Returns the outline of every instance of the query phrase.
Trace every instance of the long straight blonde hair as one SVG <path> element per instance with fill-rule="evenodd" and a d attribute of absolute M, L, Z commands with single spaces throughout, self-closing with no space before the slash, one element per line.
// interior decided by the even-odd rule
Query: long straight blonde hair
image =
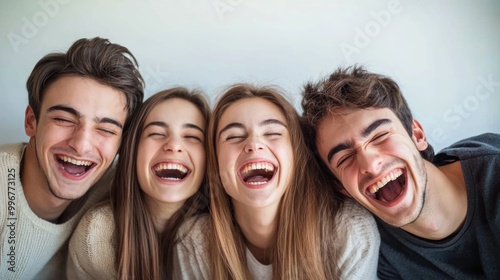
<path fill-rule="evenodd" d="M 144 124 L 149 114 L 156 105 L 171 98 L 179 98 L 189 101 L 197 107 L 205 118 L 205 127 L 207 127 L 210 112 L 208 104 L 202 94 L 197 92 L 191 92 L 184 88 L 179 87 L 159 92 L 152 96 L 141 105 L 138 112 L 133 118 L 129 129 L 124 136 L 124 141 L 121 146 L 119 154 L 119 160 L 111 194 L 111 201 L 117 234 L 117 261 L 116 266 L 118 279 L 171 279 L 173 247 L 178 241 L 176 237 L 177 230 L 185 219 L 200 212 L 208 212 L 208 192 L 205 178 L 197 192 L 185 202 L 183 206 L 172 215 L 166 225 L 165 230 L 161 233 L 156 231 L 144 194 L 140 187 L 136 170 L 137 151 Z"/>
<path fill-rule="evenodd" d="M 276 244 L 272 250 L 271 262 L 273 269 L 273 279 L 337 279 L 339 274 L 337 263 L 341 241 L 335 234 L 335 217 L 341 204 L 334 195 L 333 189 L 328 187 L 320 173 L 306 146 L 301 129 L 299 116 L 294 108 L 278 89 L 271 87 L 257 87 L 247 84 L 237 84 L 232 86 L 220 97 L 215 106 L 209 124 L 207 167 L 210 188 L 211 220 L 209 238 L 211 279 L 236 279 L 240 280 L 251 279 L 246 260 L 244 237 L 234 216 L 231 199 L 224 189 L 219 175 L 216 145 L 216 135 L 220 118 L 226 109 L 238 100 L 252 98 L 262 98 L 272 103 L 279 108 L 285 117 L 293 149 L 293 168 L 289 186 L 280 201 Z"/>

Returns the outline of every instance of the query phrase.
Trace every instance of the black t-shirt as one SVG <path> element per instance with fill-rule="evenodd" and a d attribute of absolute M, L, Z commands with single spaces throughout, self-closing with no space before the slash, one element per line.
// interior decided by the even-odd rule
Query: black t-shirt
<path fill-rule="evenodd" d="M 382 279 L 500 279 L 500 134 L 487 133 L 460 141 L 443 150 L 435 156 L 434 164 L 441 165 L 458 160 L 460 161 L 467 189 L 467 212 L 464 224 L 460 230 L 452 236 L 440 241 L 432 241 L 419 238 L 401 229 L 393 227 L 376 218 L 382 241 L 380 249 L 378 276 Z"/>

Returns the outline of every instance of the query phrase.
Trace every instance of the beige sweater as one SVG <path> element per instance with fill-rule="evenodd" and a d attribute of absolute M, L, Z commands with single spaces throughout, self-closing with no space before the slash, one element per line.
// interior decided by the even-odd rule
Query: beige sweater
<path fill-rule="evenodd" d="M 339 258 L 338 263 L 341 273 L 341 279 L 377 279 L 376 272 L 377 268 L 380 243 L 380 238 L 375 221 L 370 213 L 352 200 L 348 200 L 344 205 L 344 210 L 338 220 L 340 229 L 338 234 L 346 236 L 346 243 L 344 249 Z M 186 279 L 193 280 L 210 279 L 207 242 L 207 234 L 209 230 L 209 217 L 206 215 L 196 220 L 195 224 L 191 228 L 192 222 L 186 222 L 178 233 L 188 235 L 176 247 L 174 259 L 174 270 L 175 279 Z M 272 279 L 272 266 L 259 263 L 247 248 L 246 252 L 247 260 L 247 264 L 254 279 Z"/>
<path fill-rule="evenodd" d="M 116 279 L 116 270 L 115 263 L 116 257 L 117 241 L 115 229 L 115 223 L 110 204 L 106 203 L 90 210 L 81 220 L 70 240 L 67 267 L 67 273 L 68 279 Z"/>
<path fill-rule="evenodd" d="M 8 144 L 0 145 L 0 261 L 0 279 L 64 279 L 67 247 L 68 240 L 81 217 L 91 206 L 101 200 L 108 194 L 110 181 L 113 172 L 108 172 L 104 178 L 88 192 L 86 196 L 80 201 L 83 205 L 79 209 L 71 210 L 69 207 L 63 215 L 67 218 L 61 224 L 55 224 L 40 218 L 31 211 L 24 194 L 20 179 L 20 163 L 24 152 L 25 144 Z"/>

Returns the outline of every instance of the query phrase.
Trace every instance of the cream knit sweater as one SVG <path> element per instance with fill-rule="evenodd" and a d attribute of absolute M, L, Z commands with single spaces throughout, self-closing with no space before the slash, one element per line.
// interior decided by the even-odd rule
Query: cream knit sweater
<path fill-rule="evenodd" d="M 112 212 L 111 205 L 107 203 L 98 206 L 90 210 L 81 220 L 69 242 L 69 249 L 67 267 L 67 273 L 68 279 L 116 279 L 116 270 L 115 263 L 116 257 L 117 241 L 115 228 L 115 223 Z"/>
<path fill-rule="evenodd" d="M 79 209 L 72 210 L 68 209 L 63 215 L 66 217 L 62 223 L 56 224 L 40 218 L 31 211 L 24 194 L 20 179 L 20 164 L 26 143 L 0 145 L 0 261 L 0 279 L 65 279 L 65 266 L 68 240 L 81 217 L 91 206 L 104 198 L 108 194 L 113 172 L 109 172 L 95 185 L 91 189 L 83 199 L 74 202 L 83 204 Z"/>
<path fill-rule="evenodd" d="M 345 236 L 346 243 L 338 261 L 338 266 L 340 270 L 340 278 L 348 280 L 357 279 L 377 279 L 377 269 L 380 241 L 379 233 L 373 217 L 368 211 L 352 200 L 347 200 L 344 204 L 344 208 L 337 220 L 339 224 L 339 230 L 336 234 Z M 187 237 L 182 239 L 174 251 L 174 270 L 175 279 L 199 280 L 206 279 L 210 279 L 207 240 L 207 236 L 209 229 L 209 217 L 206 215 L 196 220 L 193 226 L 193 218 L 181 227 L 179 234 L 183 235 L 187 234 Z M 272 265 L 264 265 L 258 262 L 247 248 L 246 252 L 248 268 L 254 279 L 272 279 Z"/>

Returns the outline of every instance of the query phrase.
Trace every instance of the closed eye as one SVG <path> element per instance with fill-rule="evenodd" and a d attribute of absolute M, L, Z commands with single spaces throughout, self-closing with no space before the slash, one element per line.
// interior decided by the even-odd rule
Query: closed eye
<path fill-rule="evenodd" d="M 351 154 L 347 154 L 341 157 L 338 162 L 336 167 L 339 168 L 342 164 L 346 163 L 346 162 L 354 157 L 354 153 L 349 153 Z"/>
<path fill-rule="evenodd" d="M 117 135 L 117 132 L 112 130 L 106 129 L 99 129 L 100 131 L 106 134 L 111 135 Z"/>
<path fill-rule="evenodd" d="M 56 117 L 55 117 L 52 119 L 56 122 L 63 123 L 73 123 L 73 121 L 67 119 Z"/>
<path fill-rule="evenodd" d="M 164 137 L 165 135 L 161 133 L 153 132 L 152 132 L 148 134 L 147 133 L 147 137 L 151 137 L 155 138 Z"/>
<path fill-rule="evenodd" d="M 194 140 L 199 142 L 203 142 L 203 141 L 200 137 L 192 135 L 188 135 L 183 137 L 189 139 Z"/>
<path fill-rule="evenodd" d="M 373 144 L 377 144 L 381 142 L 386 139 L 386 138 L 389 134 L 389 132 L 385 132 L 378 134 L 374 136 L 370 142 L 375 143 Z"/>
<path fill-rule="evenodd" d="M 233 135 L 226 137 L 226 139 L 224 140 L 228 141 L 235 140 L 243 139 L 246 137 L 242 135 Z"/>

